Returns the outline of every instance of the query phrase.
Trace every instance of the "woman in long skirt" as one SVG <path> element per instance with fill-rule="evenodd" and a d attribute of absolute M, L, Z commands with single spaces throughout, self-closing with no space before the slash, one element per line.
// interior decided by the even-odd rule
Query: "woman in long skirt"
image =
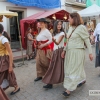
<path fill-rule="evenodd" d="M 36 38 L 37 44 L 37 50 L 36 63 L 37 77 L 34 81 L 37 81 L 41 80 L 43 76 L 44 76 L 48 69 L 51 57 L 52 52 L 50 44 L 52 43 L 52 36 L 48 29 L 47 30 L 45 23 L 46 25 L 47 21 L 45 18 L 42 18 L 38 20 L 40 24 L 41 30 L 40 32 Z"/>
<path fill-rule="evenodd" d="M 19 90 L 20 92 L 20 89 L 18 85 L 17 84 L 15 75 L 13 69 L 14 65 L 13 64 L 13 58 L 11 49 L 7 38 L 2 35 L 2 33 L 4 29 L 1 23 L 0 26 L 0 83 L 1 87 L 5 89 L 10 86 L 15 88 L 15 89 L 12 93 L 11 91 L 11 95 L 12 95 L 18 92 Z"/>
<path fill-rule="evenodd" d="M 79 14 L 77 13 L 73 13 L 69 15 L 69 20 L 71 27 L 70 27 L 67 35 L 68 41 L 68 42 L 61 55 L 63 59 L 64 58 L 65 58 L 64 63 L 64 75 L 65 73 L 64 80 L 64 88 L 66 89 L 65 92 L 62 93 L 63 96 L 67 96 L 66 97 L 70 95 L 71 91 L 73 91 L 78 87 L 76 86 L 80 86 L 86 82 L 86 77 L 84 69 L 85 55 L 85 48 L 84 43 L 85 43 L 89 51 L 89 57 L 92 62 L 93 58 L 91 45 L 89 39 L 89 35 L 85 26 L 82 25 L 82 20 Z"/>
<path fill-rule="evenodd" d="M 63 82 L 64 78 L 64 59 L 61 58 L 61 54 L 63 50 L 64 44 L 64 38 L 65 34 L 62 26 L 62 22 L 60 21 L 56 21 L 54 24 L 54 32 L 53 33 L 54 37 L 52 39 L 54 43 L 53 53 L 50 63 L 48 70 L 43 78 L 43 80 L 42 81 L 48 85 L 46 85 L 42 87 L 48 89 L 52 88 L 53 83 L 54 84 L 57 84 Z"/>
<path fill-rule="evenodd" d="M 34 41 L 32 34 L 31 35 L 31 30 L 30 26 L 27 30 L 26 35 L 27 48 L 26 50 L 27 60 L 28 60 L 32 59 L 33 53 L 33 39 Z"/>

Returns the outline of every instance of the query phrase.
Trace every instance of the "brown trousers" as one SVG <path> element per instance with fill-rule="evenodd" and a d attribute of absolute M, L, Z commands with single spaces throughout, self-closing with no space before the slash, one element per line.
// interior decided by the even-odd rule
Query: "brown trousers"
<path fill-rule="evenodd" d="M 37 52 L 36 63 L 37 77 L 43 77 L 48 69 L 50 61 L 51 56 L 52 54 L 52 52 L 49 48 L 45 54 L 45 51 L 43 50 L 38 49 Z"/>

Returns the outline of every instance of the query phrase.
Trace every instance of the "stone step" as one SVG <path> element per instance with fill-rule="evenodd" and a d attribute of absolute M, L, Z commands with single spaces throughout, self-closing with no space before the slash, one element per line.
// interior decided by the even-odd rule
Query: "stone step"
<path fill-rule="evenodd" d="M 20 42 L 18 41 L 14 42 L 11 42 L 11 49 L 19 49 L 20 47 Z"/>

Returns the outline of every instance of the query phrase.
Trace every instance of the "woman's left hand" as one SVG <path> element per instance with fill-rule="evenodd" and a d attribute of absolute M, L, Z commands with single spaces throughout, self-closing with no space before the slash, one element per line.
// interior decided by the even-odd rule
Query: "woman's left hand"
<path fill-rule="evenodd" d="M 93 59 L 93 55 L 91 54 L 89 54 L 89 57 L 92 62 Z"/>
<path fill-rule="evenodd" d="M 40 44 L 42 45 L 38 46 L 39 49 L 42 49 L 44 46 L 44 44 Z"/>
<path fill-rule="evenodd" d="M 55 40 L 53 36 L 52 39 L 52 41 L 55 42 L 56 40 L 56 38 Z"/>

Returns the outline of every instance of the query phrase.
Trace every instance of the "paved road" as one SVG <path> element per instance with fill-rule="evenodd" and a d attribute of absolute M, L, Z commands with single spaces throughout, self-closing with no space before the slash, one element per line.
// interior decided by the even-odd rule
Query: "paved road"
<path fill-rule="evenodd" d="M 14 69 L 16 74 L 18 83 L 21 89 L 21 91 L 15 95 L 14 96 L 10 96 L 9 93 L 14 89 L 12 88 L 8 88 L 10 89 L 6 90 L 6 93 L 10 99 L 11 100 L 66 100 L 66 98 L 64 98 L 61 94 L 63 90 L 64 92 L 63 84 L 54 85 L 54 88 L 49 90 L 45 90 L 42 88 L 44 84 L 41 81 L 34 83 L 34 79 L 36 78 L 36 74 L 35 59 L 33 62 L 33 60 L 31 61 L 25 61 L 25 65 L 20 67 L 18 67 L 19 65 L 19 63 L 16 63 L 16 68 Z M 75 90 L 67 100 L 100 100 L 100 97 L 94 96 L 89 96 L 89 90 L 96 90 L 100 89 L 100 68 L 94 68 L 94 61 L 92 62 L 91 63 L 88 57 L 88 53 L 86 49 L 86 59 L 85 68 L 87 77 L 87 81 L 85 85 Z M 93 48 L 93 54 L 94 52 L 94 46 Z"/>

